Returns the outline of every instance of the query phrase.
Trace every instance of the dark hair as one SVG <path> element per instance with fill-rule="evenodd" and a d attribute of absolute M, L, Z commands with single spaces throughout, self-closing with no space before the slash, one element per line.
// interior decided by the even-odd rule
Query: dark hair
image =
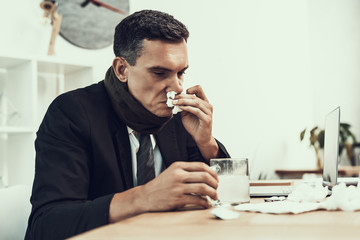
<path fill-rule="evenodd" d="M 114 43 L 113 48 L 115 56 L 124 57 L 130 65 L 135 65 L 137 58 L 141 55 L 143 39 L 152 40 L 161 40 L 173 42 L 177 42 L 183 39 L 186 41 L 189 36 L 189 33 L 185 25 L 169 14 L 153 10 L 142 10 L 132 14 L 123 19 L 115 28 Z"/>

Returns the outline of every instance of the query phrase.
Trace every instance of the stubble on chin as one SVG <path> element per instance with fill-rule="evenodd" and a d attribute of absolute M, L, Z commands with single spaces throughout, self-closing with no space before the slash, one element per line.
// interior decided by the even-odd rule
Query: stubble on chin
<path fill-rule="evenodd" d="M 172 114 L 172 109 L 170 108 L 166 109 L 162 109 L 155 112 L 151 112 L 154 114 L 159 117 L 170 117 Z"/>

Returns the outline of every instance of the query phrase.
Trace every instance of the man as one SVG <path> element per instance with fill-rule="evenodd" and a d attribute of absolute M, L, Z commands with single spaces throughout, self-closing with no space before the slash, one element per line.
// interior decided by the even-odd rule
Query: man
<path fill-rule="evenodd" d="M 105 80 L 91 86 L 66 93 L 56 98 L 49 108 L 38 131 L 35 143 L 36 151 L 36 169 L 31 202 L 33 206 L 29 221 L 26 239 L 63 239 L 96 227 L 115 222 L 144 212 L 173 210 L 191 204 L 206 208 L 210 206 L 205 196 L 217 199 L 216 189 L 218 182 L 217 176 L 208 166 L 210 158 L 221 157 L 228 157 L 226 150 L 212 135 L 212 108 L 200 86 L 190 87 L 184 94 L 182 85 L 188 62 L 186 42 L 189 34 L 185 26 L 171 16 L 162 12 L 146 10 L 134 13 L 126 18 L 116 27 L 114 41 L 114 52 L 116 56 L 106 75 Z M 176 115 L 172 115 L 172 108 L 167 107 L 167 93 L 173 91 L 178 93 L 172 103 L 183 111 Z M 145 138 L 151 139 L 151 146 L 144 164 L 138 160 L 142 158 L 143 142 Z M 150 165 L 145 172 L 141 167 Z M 144 180 L 150 174 L 150 179 Z"/>

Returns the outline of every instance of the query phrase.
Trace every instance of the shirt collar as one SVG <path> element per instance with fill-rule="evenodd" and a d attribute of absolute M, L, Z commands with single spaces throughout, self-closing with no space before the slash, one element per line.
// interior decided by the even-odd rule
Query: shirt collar
<path fill-rule="evenodd" d="M 127 125 L 127 129 L 129 136 L 132 135 L 139 141 L 139 133 L 138 133 L 134 130 L 128 126 Z M 153 148 L 155 148 L 156 144 L 156 142 L 155 138 L 153 134 L 150 134 L 150 136 Z"/>

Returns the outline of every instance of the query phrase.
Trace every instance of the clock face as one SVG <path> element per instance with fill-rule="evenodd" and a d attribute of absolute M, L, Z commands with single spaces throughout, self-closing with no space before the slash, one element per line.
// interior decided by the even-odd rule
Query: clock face
<path fill-rule="evenodd" d="M 102 6 L 98 6 L 91 2 L 89 2 L 84 8 L 80 5 L 86 1 L 84 0 L 57 0 L 57 12 L 62 15 L 62 20 L 60 32 L 60 35 L 68 41 L 76 46 L 88 49 L 98 49 L 106 47 L 112 44 L 113 42 L 114 31 L 116 26 L 126 15 L 115 12 Z M 120 10 L 128 14 L 129 10 L 129 0 L 101 0 L 103 3 Z"/>

